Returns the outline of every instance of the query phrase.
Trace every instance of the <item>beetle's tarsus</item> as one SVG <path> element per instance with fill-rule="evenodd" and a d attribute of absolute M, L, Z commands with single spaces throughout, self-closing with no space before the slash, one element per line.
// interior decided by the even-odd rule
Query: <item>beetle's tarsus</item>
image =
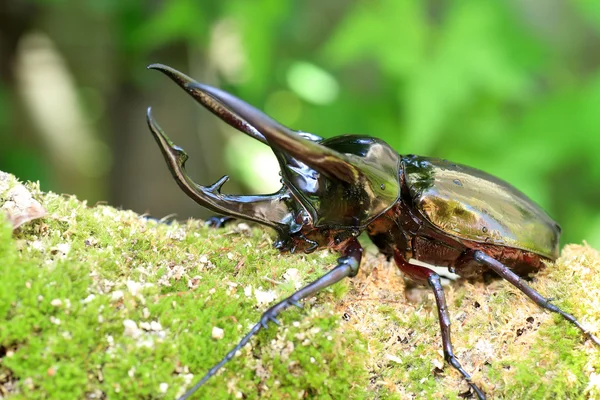
<path fill-rule="evenodd" d="M 205 220 L 205 225 L 206 225 L 213 228 L 221 228 L 231 221 L 235 220 L 235 218 L 228 216 L 212 216 Z"/>
<path fill-rule="evenodd" d="M 357 240 L 355 240 L 348 245 L 344 251 L 346 256 L 338 259 L 338 265 L 326 274 L 309 284 L 305 286 L 287 298 L 269 308 L 261 317 L 259 322 L 255 324 L 248 334 L 218 363 L 209 370 L 203 378 L 183 395 L 179 400 L 185 400 L 194 393 L 227 362 L 232 359 L 235 354 L 244 347 L 255 334 L 259 332 L 261 328 L 267 329 L 268 321 L 272 321 L 279 325 L 281 324 L 275 317 L 280 313 L 291 306 L 299 304 L 299 301 L 316 293 L 323 289 L 336 283 L 345 278 L 356 274 L 356 270 L 360 264 L 363 251 Z"/>

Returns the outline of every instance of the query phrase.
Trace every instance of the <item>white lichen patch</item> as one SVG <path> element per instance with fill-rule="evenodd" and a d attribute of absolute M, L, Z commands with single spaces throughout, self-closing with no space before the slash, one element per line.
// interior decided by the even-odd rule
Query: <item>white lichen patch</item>
<path fill-rule="evenodd" d="M 134 321 L 129 319 L 125 319 L 123 322 L 124 330 L 124 335 L 135 339 L 139 338 L 142 334 L 143 332 L 142 330 L 138 328 L 137 323 Z"/>
<path fill-rule="evenodd" d="M 51 300 L 50 304 L 54 307 L 61 307 L 63 304 L 62 300 L 57 298 L 58 299 L 55 299 Z"/>
<path fill-rule="evenodd" d="M 260 306 L 267 305 L 274 301 L 277 297 L 277 295 L 275 291 L 271 290 L 265 290 L 267 291 L 262 290 L 262 287 L 258 287 L 260 288 L 254 290 L 254 295 L 258 305 Z"/>
<path fill-rule="evenodd" d="M 224 330 L 216 326 L 212 328 L 212 338 L 216 340 L 219 340 L 224 338 Z"/>
<path fill-rule="evenodd" d="M 186 230 L 182 228 L 179 228 L 174 230 L 167 233 L 167 237 L 174 240 L 181 241 L 185 240 L 186 236 Z"/>
<path fill-rule="evenodd" d="M 69 253 L 71 249 L 71 244 L 69 243 L 61 243 L 51 248 L 51 253 L 58 255 L 63 258 L 65 258 Z"/>
<path fill-rule="evenodd" d="M 116 290 L 111 293 L 111 298 L 109 299 L 113 302 L 119 301 L 119 300 L 123 299 L 124 296 L 124 292 L 121 290 Z"/>
<path fill-rule="evenodd" d="M 300 289 L 303 285 L 303 281 L 298 269 L 296 268 L 291 268 L 286 270 L 286 271 L 283 275 L 283 279 L 287 282 L 293 283 L 294 286 L 296 290 Z"/>

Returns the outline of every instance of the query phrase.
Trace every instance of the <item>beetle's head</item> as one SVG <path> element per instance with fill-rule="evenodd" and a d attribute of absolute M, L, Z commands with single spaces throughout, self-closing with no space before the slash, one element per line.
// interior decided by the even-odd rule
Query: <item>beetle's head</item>
<path fill-rule="evenodd" d="M 207 187 L 196 184 L 185 174 L 184 165 L 187 155 L 170 141 L 158 126 L 148 110 L 148 123 L 174 176 L 184 191 L 198 203 L 218 213 L 255 221 L 272 227 L 284 233 L 294 229 L 300 219 L 302 225 L 310 224 L 318 228 L 362 229 L 378 216 L 393 206 L 400 195 L 399 175 L 399 155 L 383 141 L 371 137 L 347 135 L 324 139 L 312 134 L 292 130 L 280 124 L 260 111 L 234 96 L 218 89 L 196 82 L 182 73 L 164 65 L 154 64 L 148 68 L 160 70 L 185 90 L 202 105 L 230 125 L 269 146 L 277 158 L 281 168 L 283 188 L 275 194 L 258 196 L 233 196 L 220 193 L 220 189 L 228 177 L 224 177 L 212 186 Z"/>

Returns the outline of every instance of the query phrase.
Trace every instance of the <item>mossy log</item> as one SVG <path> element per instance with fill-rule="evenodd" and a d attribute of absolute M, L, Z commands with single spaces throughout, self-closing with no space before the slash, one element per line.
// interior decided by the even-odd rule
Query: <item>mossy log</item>
<path fill-rule="evenodd" d="M 41 192 L 36 184 L 25 185 L 46 211 L 46 215 L 15 228 L 0 211 L 0 364 L 0 398 L 55 399 L 176 398 L 225 355 L 256 321 L 271 302 L 290 294 L 299 286 L 326 272 L 338 256 L 327 251 L 310 254 L 283 255 L 272 248 L 273 232 L 239 223 L 218 230 L 205 227 L 202 221 L 161 223 L 101 204 L 91 207 L 73 197 Z M 198 392 L 195 398 L 328 399 L 460 399 L 469 387 L 443 360 L 437 315 L 432 297 L 427 290 L 407 289 L 402 276 L 393 265 L 371 251 L 363 262 L 360 274 L 306 301 L 304 310 L 290 310 L 281 315 L 282 327 L 273 326 L 262 332 Z M 489 283 L 457 281 L 446 287 L 456 356 L 490 398 L 547 398 L 555 399 L 600 398 L 600 350 L 582 337 L 579 331 L 561 318 L 540 309 L 509 284 L 500 280 Z M 531 279 L 531 286 L 580 319 L 592 332 L 600 333 L 600 253 L 585 245 L 566 245 L 559 260 Z M 0 189 L 0 207 L 8 198 Z"/>

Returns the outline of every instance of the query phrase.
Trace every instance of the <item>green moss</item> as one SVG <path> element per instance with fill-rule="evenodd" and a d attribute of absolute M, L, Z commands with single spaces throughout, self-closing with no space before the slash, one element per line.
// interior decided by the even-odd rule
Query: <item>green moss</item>
<path fill-rule="evenodd" d="M 173 398 L 189 385 L 184 378 L 194 381 L 225 355 L 269 305 L 258 305 L 253 290 L 271 291 L 276 299 L 295 291 L 294 282 L 284 282 L 283 276 L 288 269 L 297 268 L 302 280 L 311 280 L 324 273 L 333 256 L 327 256 L 322 263 L 320 255 L 283 257 L 270 246 L 270 236 L 262 229 L 233 231 L 207 229 L 199 222 L 160 224 L 142 219 L 133 213 L 102 206 L 89 208 L 75 199 L 37 192 L 37 196 L 48 212 L 48 217 L 29 224 L 14 233 L 6 222 L 0 225 L 0 266 L 5 287 L 0 293 L 0 345 L 6 354 L 0 365 L 0 376 L 5 376 L 16 397 L 71 399 L 102 392 L 112 398 Z M 338 398 L 363 393 L 366 385 L 347 384 L 358 380 L 366 350 L 356 332 L 343 333 L 330 303 L 332 291 L 325 291 L 316 305 L 307 304 L 305 311 L 292 310 L 281 316 L 286 328 L 271 327 L 263 332 L 198 393 L 197 397 L 228 398 L 242 393 L 249 398 L 296 398 L 302 393 L 319 398 Z M 219 341 L 212 338 L 213 327 L 224 329 L 225 337 Z M 294 348 L 289 354 L 279 347 L 278 342 L 293 344 Z M 307 332 L 317 332 L 301 342 L 294 337 Z M 126 333 L 127 320 L 134 321 L 138 328 Z"/>
<path fill-rule="evenodd" d="M 312 281 L 331 267 L 337 256 L 328 252 L 309 255 L 281 255 L 271 247 L 273 238 L 268 231 L 234 224 L 223 230 L 206 229 L 200 220 L 167 225 L 145 220 L 133 213 L 104 206 L 89 207 L 71 197 L 42 193 L 34 186 L 29 187 L 48 211 L 46 218 L 31 222 L 13 233 L 8 223 L 0 223 L 0 271 L 3 287 L 0 291 L 0 354 L 0 387 L 8 388 L 13 398 L 79 398 L 104 393 L 110 398 L 173 398 L 196 381 L 237 343 L 271 303 L 259 304 L 260 293 L 280 299 L 294 292 L 298 283 Z M 425 302 L 407 303 L 402 281 L 393 265 L 368 255 L 360 274 L 305 301 L 305 310 L 291 309 L 280 316 L 283 326 L 261 331 L 244 349 L 198 392 L 197 398 L 225 399 L 235 397 L 278 399 L 285 398 L 352 399 L 457 398 L 469 388 L 459 374 L 443 362 L 436 308 L 428 291 Z M 597 398 L 600 392 L 594 380 L 600 370 L 599 350 L 583 340 L 577 329 L 537 307 L 504 281 L 485 284 L 465 282 L 446 288 L 452 321 L 454 349 L 461 363 L 486 393 L 495 398 Z M 600 255 L 586 246 L 569 246 L 558 263 L 536 277 L 532 285 L 596 330 L 600 323 Z M 225 331 L 222 340 L 211 337 L 215 327 Z"/>

